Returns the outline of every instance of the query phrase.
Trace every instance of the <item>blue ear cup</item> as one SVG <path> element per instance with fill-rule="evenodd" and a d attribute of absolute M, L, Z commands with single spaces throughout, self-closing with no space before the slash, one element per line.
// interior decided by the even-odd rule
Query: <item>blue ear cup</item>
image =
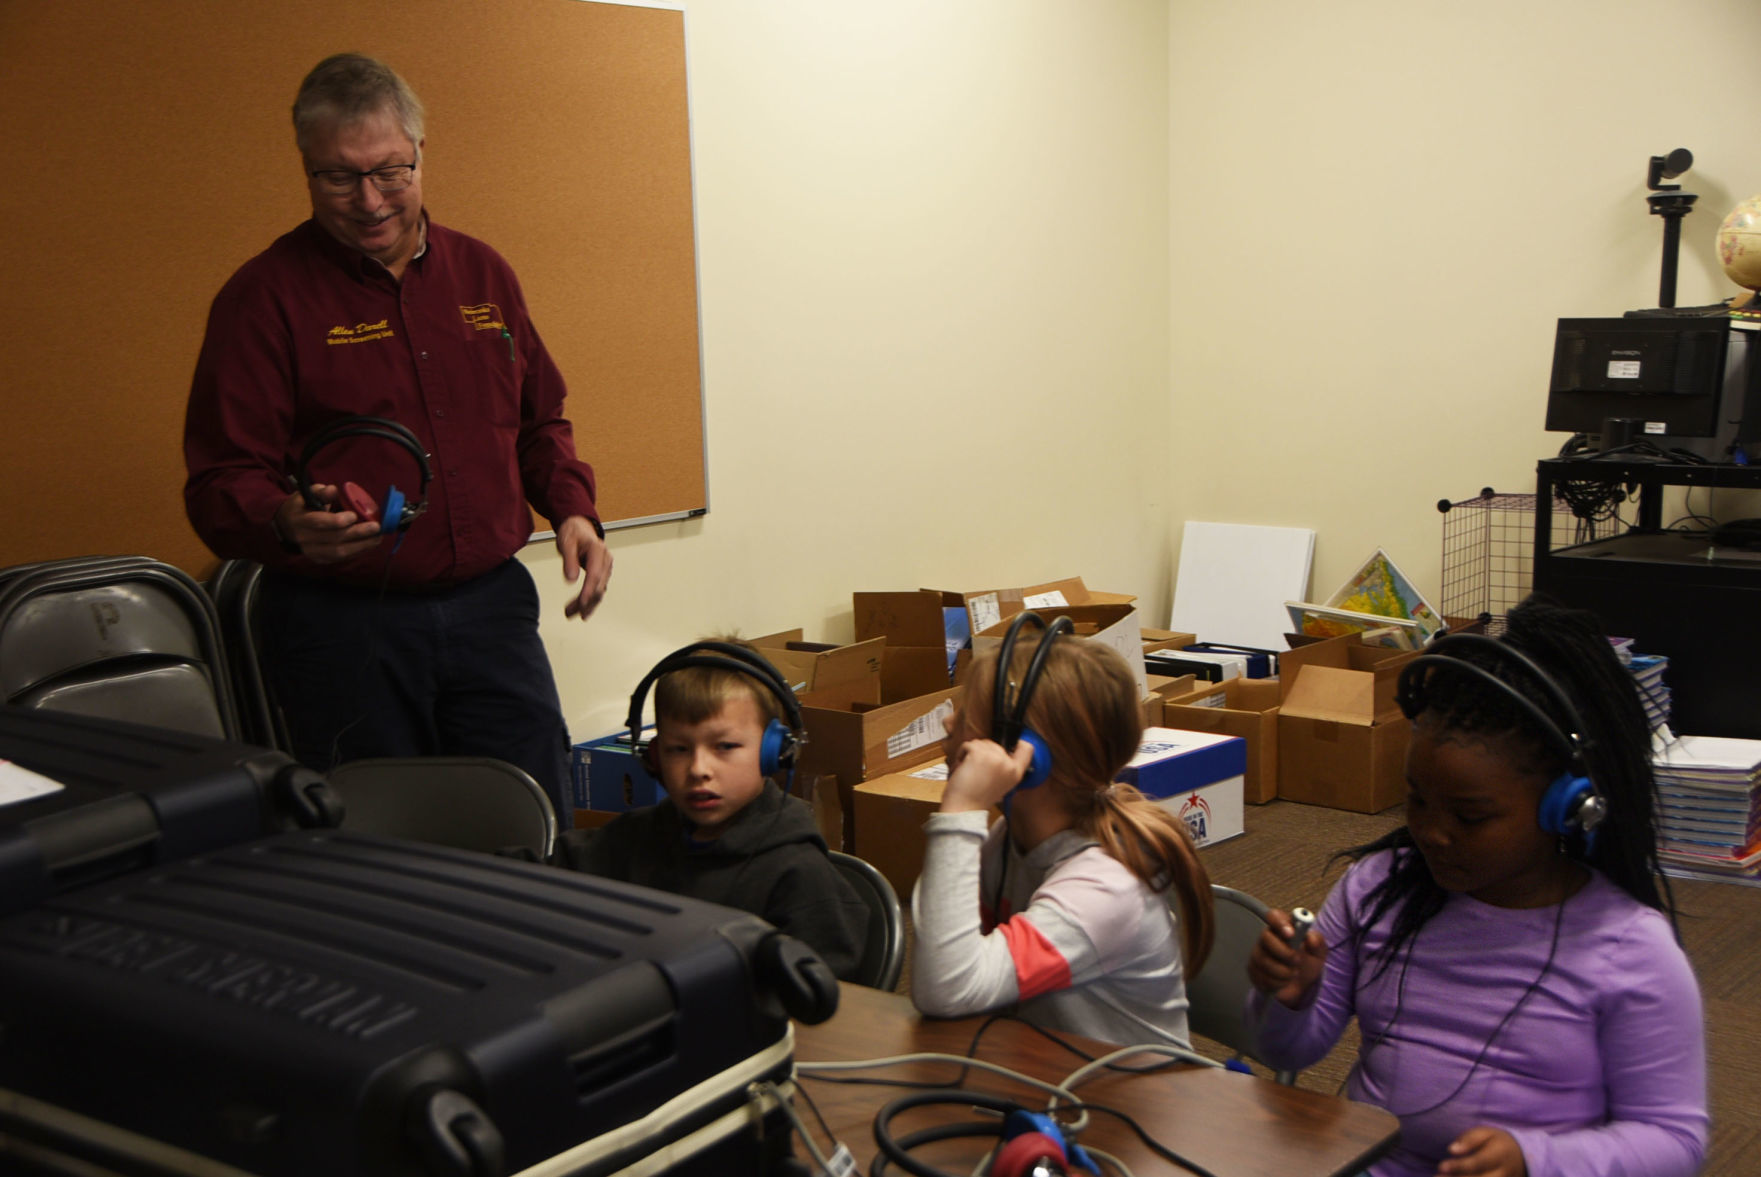
<path fill-rule="evenodd" d="M 1545 832 L 1562 837 L 1581 834 L 1585 841 L 1586 853 L 1593 849 L 1595 832 L 1606 815 L 1606 803 L 1588 778 L 1568 770 L 1554 780 L 1543 795 L 1538 812 L 1538 823 Z"/>
<path fill-rule="evenodd" d="M 786 767 L 792 768 L 796 742 L 792 731 L 781 720 L 771 719 L 767 725 L 761 738 L 760 749 L 760 768 L 763 775 L 770 776 Z"/>
<path fill-rule="evenodd" d="M 1032 789 L 1044 784 L 1049 777 L 1052 766 L 1052 757 L 1049 747 L 1041 737 L 1030 729 L 1022 729 L 1017 743 L 1028 745 L 1032 750 L 1032 760 L 1026 773 L 1021 781 L 1016 787 L 1016 791 Z"/>
<path fill-rule="evenodd" d="M 387 492 L 381 517 L 381 531 L 401 531 L 405 526 L 404 513 L 406 497 L 394 484 Z"/>

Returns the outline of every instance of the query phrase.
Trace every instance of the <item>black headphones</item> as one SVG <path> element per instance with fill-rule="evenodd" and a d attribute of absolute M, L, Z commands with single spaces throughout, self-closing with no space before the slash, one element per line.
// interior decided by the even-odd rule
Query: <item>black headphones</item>
<path fill-rule="evenodd" d="M 770 662 L 749 648 L 729 642 L 704 641 L 685 646 L 666 656 L 645 675 L 632 695 L 627 720 L 633 747 L 639 745 L 643 709 L 648 691 L 654 682 L 670 672 L 690 667 L 717 669 L 744 675 L 763 685 L 776 699 L 788 721 L 773 719 L 765 726 L 760 745 L 760 770 L 767 777 L 785 769 L 793 774 L 799 748 L 806 742 L 799 702 L 781 674 Z M 643 763 L 650 773 L 659 776 L 651 746 L 643 751 Z"/>
<path fill-rule="evenodd" d="M 1396 701 L 1408 719 L 1416 718 L 1428 705 L 1427 685 L 1434 673 L 1464 674 L 1494 689 L 1516 704 L 1569 760 L 1568 768 L 1549 784 L 1541 802 L 1538 817 L 1542 829 L 1558 836 L 1583 835 L 1587 852 L 1593 846 L 1594 832 L 1607 816 L 1607 804 L 1591 780 L 1586 756 L 1593 745 L 1575 707 L 1559 684 L 1526 654 L 1507 643 L 1478 634 L 1459 634 L 1440 638 L 1402 668 L 1397 685 Z M 1564 726 L 1536 703 L 1490 671 L 1465 658 L 1475 650 L 1485 651 L 1523 670 L 1552 703 Z"/>
<path fill-rule="evenodd" d="M 1017 789 L 1031 789 L 1043 784 L 1049 777 L 1052 765 L 1051 751 L 1041 736 L 1026 727 L 1027 711 L 1053 642 L 1059 635 L 1071 633 L 1075 625 L 1068 616 L 1057 617 L 1048 625 L 1040 615 L 1032 611 L 1023 611 L 1013 620 L 998 650 L 993 693 L 993 710 L 991 738 L 1007 752 L 1013 752 L 1018 742 L 1026 741 L 1033 751 L 1033 760 Z M 1011 683 L 1010 668 L 1018 635 L 1029 621 L 1045 632 L 1017 686 Z"/>
<path fill-rule="evenodd" d="M 416 501 L 412 505 L 394 483 L 386 493 L 383 509 L 356 483 L 344 482 L 339 489 L 341 505 L 356 512 L 363 519 L 379 519 L 383 532 L 404 532 L 427 508 L 426 494 L 432 476 L 428 456 L 414 433 L 404 426 L 387 418 L 353 414 L 331 422 L 313 435 L 302 450 L 295 472 L 296 487 L 311 510 L 323 510 L 327 507 L 315 494 L 309 468 L 316 455 L 328 446 L 349 437 L 375 437 L 390 441 L 404 448 L 414 457 L 420 469 L 420 487 Z"/>
<path fill-rule="evenodd" d="M 1007 1099 L 983 1093 L 956 1089 L 923 1092 L 902 1097 L 884 1106 L 873 1121 L 874 1138 L 883 1158 L 906 1172 L 921 1177 L 950 1177 L 910 1155 L 910 1150 L 936 1141 L 969 1137 L 1001 1137 L 1001 1143 L 987 1171 L 995 1177 L 1029 1177 L 1038 1173 L 1063 1177 L 1073 1163 L 1085 1172 L 1100 1172 L 1093 1160 L 1049 1114 L 1034 1112 Z M 939 1125 L 893 1137 L 890 1122 L 898 1115 L 916 1107 L 950 1105 L 969 1110 L 977 1109 L 998 1113 L 996 1118 Z"/>

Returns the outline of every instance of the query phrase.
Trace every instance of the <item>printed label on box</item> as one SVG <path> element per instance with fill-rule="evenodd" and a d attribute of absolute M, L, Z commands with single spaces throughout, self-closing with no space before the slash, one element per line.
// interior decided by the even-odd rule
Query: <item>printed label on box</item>
<path fill-rule="evenodd" d="M 1195 845 L 1203 845 L 1209 840 L 1212 815 L 1209 802 L 1195 791 L 1179 807 L 1177 815 L 1187 826 Z"/>
<path fill-rule="evenodd" d="M 1026 609 L 1057 608 L 1066 607 L 1069 603 L 1061 591 L 1055 590 L 1044 593 L 1023 596 L 1023 604 Z"/>
<path fill-rule="evenodd" d="M 0 806 L 10 805 L 61 791 L 65 786 L 54 780 L 6 760 L 0 760 Z"/>
<path fill-rule="evenodd" d="M 972 622 L 971 627 L 973 633 L 981 633 L 1001 620 L 1000 608 L 997 594 L 993 592 L 972 597 L 968 602 Z"/>
<path fill-rule="evenodd" d="M 919 779 L 944 781 L 948 779 L 948 766 L 944 761 L 910 773 L 911 777 Z"/>
<path fill-rule="evenodd" d="M 954 714 L 954 704 L 952 700 L 946 700 L 929 712 L 915 719 L 903 729 L 889 737 L 886 746 L 888 759 L 894 759 L 931 744 L 940 742 L 946 734 L 942 719 Z"/>

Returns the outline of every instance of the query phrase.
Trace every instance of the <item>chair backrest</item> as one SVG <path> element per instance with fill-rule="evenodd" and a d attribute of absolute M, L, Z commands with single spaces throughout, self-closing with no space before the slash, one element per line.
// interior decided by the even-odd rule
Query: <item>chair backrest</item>
<path fill-rule="evenodd" d="M 238 712 L 242 740 L 281 751 L 291 748 L 284 720 L 264 677 L 261 655 L 259 606 L 263 566 L 251 560 L 235 559 L 222 562 L 205 586 L 214 603 L 231 673 L 231 683 Z"/>
<path fill-rule="evenodd" d="M 1265 927 L 1266 904 L 1245 893 L 1222 885 L 1212 885 L 1215 930 L 1212 950 L 1201 972 L 1186 979 L 1189 1030 L 1233 1050 L 1238 1055 L 1258 1061 L 1256 1038 L 1244 1020 L 1244 1004 L 1250 990 L 1246 967 L 1253 947 Z M 1293 1085 L 1296 1072 L 1285 1071 L 1274 1074 L 1279 1082 Z"/>
<path fill-rule="evenodd" d="M 0 700 L 11 705 L 117 719 L 230 740 L 241 738 L 224 649 L 212 603 L 192 579 L 176 568 L 145 557 L 79 557 L 0 570 Z"/>
<path fill-rule="evenodd" d="M 862 899 L 869 911 L 865 943 L 854 981 L 862 985 L 888 991 L 895 989 L 902 975 L 905 952 L 905 942 L 902 911 L 896 893 L 888 880 L 872 865 L 859 857 L 836 850 L 827 852 L 835 867 Z"/>
<path fill-rule="evenodd" d="M 548 857 L 555 843 L 557 823 L 552 805 L 542 787 L 525 771 L 503 760 L 481 757 L 366 758 L 331 768 L 326 778 L 346 809 L 341 828 L 349 831 L 380 834 L 459 848 L 493 852 L 517 848 L 529 849 L 542 859 Z"/>

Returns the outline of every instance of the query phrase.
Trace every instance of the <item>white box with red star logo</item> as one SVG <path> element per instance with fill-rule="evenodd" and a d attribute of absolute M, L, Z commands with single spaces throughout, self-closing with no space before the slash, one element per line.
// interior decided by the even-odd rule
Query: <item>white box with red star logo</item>
<path fill-rule="evenodd" d="M 1144 730 L 1138 752 L 1115 779 L 1133 785 L 1184 820 L 1198 847 L 1213 844 L 1244 833 L 1244 778 L 1247 754 L 1246 741 L 1237 736 L 1150 726 Z"/>

